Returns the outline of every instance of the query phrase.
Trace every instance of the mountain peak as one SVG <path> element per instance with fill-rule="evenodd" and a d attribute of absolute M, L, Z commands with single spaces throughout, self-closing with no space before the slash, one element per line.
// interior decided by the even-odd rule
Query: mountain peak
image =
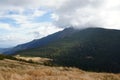
<path fill-rule="evenodd" d="M 112 30 L 100 28 L 88 28 L 80 30 L 78 29 L 79 30 L 72 28 L 67 28 L 63 30 L 48 36 L 41 39 L 40 39 L 15 47 L 8 52 L 8 53 L 10 52 L 14 53 L 14 55 L 18 54 L 24 56 L 30 56 L 45 57 L 52 58 L 54 63 L 63 66 L 68 66 L 77 67 L 86 70 L 100 71 L 113 72 L 120 72 L 120 48 L 119 50 L 120 44 L 120 31 L 118 30 Z M 108 67 L 109 66 L 111 67 Z"/>

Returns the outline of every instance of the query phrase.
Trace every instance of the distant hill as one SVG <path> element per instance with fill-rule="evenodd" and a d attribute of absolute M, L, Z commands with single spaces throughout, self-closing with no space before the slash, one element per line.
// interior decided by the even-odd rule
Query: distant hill
<path fill-rule="evenodd" d="M 53 59 L 53 63 L 58 65 L 67 66 L 77 67 L 82 69 L 87 70 L 107 72 L 116 72 L 114 73 L 120 72 L 120 31 L 118 30 L 113 30 L 98 28 L 89 28 L 81 30 L 77 30 L 72 28 L 68 28 L 64 30 L 51 35 L 41 39 L 33 41 L 32 42 L 17 46 L 10 51 L 13 51 L 14 55 L 18 55 L 17 54 L 24 56 L 36 56 L 52 58 Z"/>
<path fill-rule="evenodd" d="M 12 48 L 0 48 L 0 52 L 1 54 L 11 49 Z"/>
<path fill-rule="evenodd" d="M 2 48 L 0 48 L 0 53 L 4 52 L 4 49 Z"/>

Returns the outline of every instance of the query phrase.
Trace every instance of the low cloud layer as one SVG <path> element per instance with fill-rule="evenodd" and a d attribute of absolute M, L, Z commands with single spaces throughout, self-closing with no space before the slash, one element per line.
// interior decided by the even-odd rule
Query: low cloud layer
<path fill-rule="evenodd" d="M 120 12 L 120 1 L 118 0 L 66 0 L 66 2 L 65 2 L 61 5 L 62 6 L 58 8 L 54 14 L 55 15 L 57 16 L 55 17 L 54 17 L 56 21 L 55 22 L 57 25 L 58 26 L 64 27 L 69 26 L 76 26 L 77 28 L 94 27 L 100 27 L 107 28 L 120 29 L 120 14 L 119 16 Z"/>

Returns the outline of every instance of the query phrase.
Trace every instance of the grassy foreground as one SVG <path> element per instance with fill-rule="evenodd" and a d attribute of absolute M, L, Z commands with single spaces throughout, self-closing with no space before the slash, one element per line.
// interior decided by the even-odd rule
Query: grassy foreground
<path fill-rule="evenodd" d="M 20 61 L 5 59 L 4 60 L 0 60 L 0 80 L 120 80 L 120 74 L 105 73 L 101 73 L 89 72 L 83 71 L 79 69 L 75 68 L 59 67 L 52 67 L 36 64 L 28 63 Z"/>

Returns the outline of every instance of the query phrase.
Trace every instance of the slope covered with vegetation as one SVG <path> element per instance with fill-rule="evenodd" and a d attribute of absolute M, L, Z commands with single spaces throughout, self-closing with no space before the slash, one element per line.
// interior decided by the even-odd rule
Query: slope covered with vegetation
<path fill-rule="evenodd" d="M 68 29 L 66 29 L 62 31 L 61 31 L 59 39 L 57 39 L 50 43 L 44 46 L 36 48 L 25 50 L 17 52 L 16 52 L 15 56 L 17 54 L 24 56 L 37 56 L 51 58 L 53 59 L 53 63 L 57 65 L 68 66 L 77 67 L 85 70 L 107 72 L 112 72 L 119 73 L 120 71 L 120 48 L 119 50 L 120 44 L 120 31 L 118 30 L 111 30 L 99 28 L 90 28 L 82 30 L 76 30 L 72 28 Z"/>
<path fill-rule="evenodd" d="M 20 61 L 13 60 L 7 59 L 3 59 L 5 60 L 0 60 L 0 80 L 119 80 L 120 78 L 120 74 L 107 73 L 103 73 L 87 72 L 76 68 L 66 67 L 53 67 L 47 66 L 36 64 L 28 63 Z"/>

